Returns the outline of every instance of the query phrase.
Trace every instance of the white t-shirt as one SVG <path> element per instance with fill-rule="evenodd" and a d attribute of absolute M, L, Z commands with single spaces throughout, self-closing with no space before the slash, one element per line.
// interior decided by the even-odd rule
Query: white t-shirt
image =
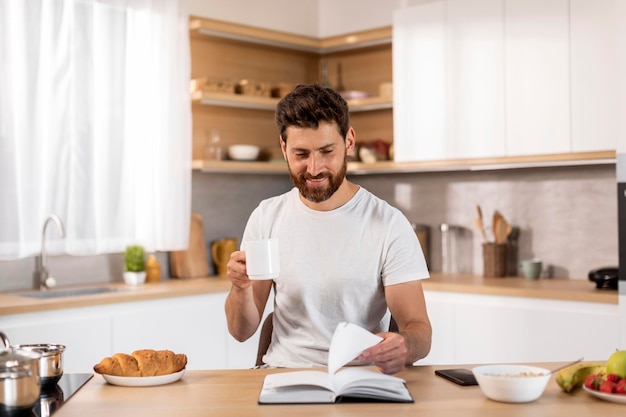
<path fill-rule="evenodd" d="M 287 193 L 262 201 L 249 218 L 242 241 L 270 238 L 279 239 L 280 275 L 274 281 L 274 325 L 271 345 L 263 359 L 270 366 L 287 367 L 326 366 L 331 337 L 338 323 L 344 321 L 354 323 L 374 333 L 388 330 L 389 316 L 384 296 L 384 286 L 430 277 L 417 237 L 406 217 L 397 209 L 361 187 L 347 204 L 331 211 L 318 211 L 310 209 L 300 199 L 297 187 Z"/>

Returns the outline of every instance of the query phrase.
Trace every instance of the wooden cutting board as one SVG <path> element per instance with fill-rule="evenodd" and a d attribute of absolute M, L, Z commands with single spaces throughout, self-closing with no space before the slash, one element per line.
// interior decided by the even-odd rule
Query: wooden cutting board
<path fill-rule="evenodd" d="M 203 220 L 201 214 L 197 213 L 192 213 L 191 218 L 189 240 L 189 244 L 186 250 L 180 251 L 173 251 L 169 253 L 170 273 L 173 278 L 186 278 L 205 277 L 209 276 L 209 269 L 207 247 L 203 231 Z"/>

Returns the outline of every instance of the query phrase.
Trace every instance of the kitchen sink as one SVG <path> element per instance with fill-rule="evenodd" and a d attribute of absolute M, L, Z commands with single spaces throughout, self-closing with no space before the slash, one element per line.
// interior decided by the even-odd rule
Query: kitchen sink
<path fill-rule="evenodd" d="M 100 294 L 113 292 L 117 292 L 119 290 L 115 288 L 105 287 L 94 287 L 90 288 L 85 288 L 61 290 L 51 290 L 35 291 L 16 294 L 25 297 L 44 299 L 61 298 L 66 297 L 90 295 Z"/>

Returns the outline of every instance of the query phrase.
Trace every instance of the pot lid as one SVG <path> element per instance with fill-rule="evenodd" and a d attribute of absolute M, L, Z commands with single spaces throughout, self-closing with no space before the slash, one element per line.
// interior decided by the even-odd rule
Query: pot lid
<path fill-rule="evenodd" d="M 64 352 L 65 348 L 65 345 L 55 344 L 26 344 L 22 345 L 12 345 L 13 349 L 18 349 L 24 351 L 28 351 L 35 352 L 39 353 L 43 357 L 53 356 Z"/>
<path fill-rule="evenodd" d="M 18 349 L 11 349 L 6 349 L 0 350 L 0 371 L 20 369 L 24 366 L 26 366 L 32 362 L 38 363 L 38 361 L 41 356 L 41 354 L 34 352 Z"/>

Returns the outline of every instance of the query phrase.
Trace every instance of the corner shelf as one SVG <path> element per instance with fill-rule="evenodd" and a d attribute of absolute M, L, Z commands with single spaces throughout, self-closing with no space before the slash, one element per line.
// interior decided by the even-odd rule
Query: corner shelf
<path fill-rule="evenodd" d="M 379 45 L 390 44 L 392 40 L 392 26 L 378 28 L 325 38 L 317 38 L 244 25 L 205 18 L 192 16 L 189 23 L 189 29 L 192 36 L 201 37 L 211 36 L 251 43 L 320 54 L 324 54 Z"/>
<path fill-rule="evenodd" d="M 370 164 L 355 162 L 348 162 L 348 174 L 357 175 L 444 172 L 475 171 L 502 170 L 533 168 L 544 168 L 568 166 L 601 165 L 610 165 L 616 163 L 616 151 L 599 151 L 597 152 L 587 152 L 556 154 L 466 159 L 427 161 L 405 162 L 382 161 Z M 218 161 L 207 161 L 195 160 L 192 165 L 193 169 L 207 173 L 258 174 L 280 174 L 287 175 L 287 167 L 284 161 L 262 162 Z"/>
<path fill-rule="evenodd" d="M 243 108 L 261 110 L 269 110 L 274 111 L 279 100 L 278 98 L 274 98 L 223 93 L 205 92 L 196 91 L 192 95 L 192 101 L 198 104 L 219 106 L 224 107 Z M 369 97 L 364 99 L 347 100 L 351 112 L 360 112 L 393 108 L 392 98 L 388 97 Z"/>

